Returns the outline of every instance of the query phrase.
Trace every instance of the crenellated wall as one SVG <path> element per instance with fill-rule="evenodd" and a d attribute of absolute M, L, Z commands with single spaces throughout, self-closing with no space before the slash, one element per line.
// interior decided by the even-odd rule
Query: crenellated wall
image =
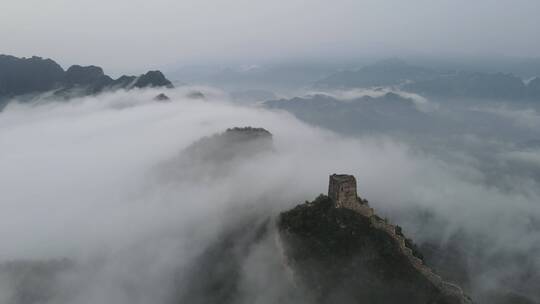
<path fill-rule="evenodd" d="M 368 207 L 367 203 L 359 199 L 357 193 L 357 185 L 355 177 L 352 175 L 338 174 L 334 174 L 329 176 L 329 182 L 328 195 L 332 200 L 337 208 L 346 208 L 354 210 L 363 215 L 369 217 L 373 215 L 373 209 Z"/>
<path fill-rule="evenodd" d="M 329 184 L 328 195 L 335 203 L 337 207 L 343 207 L 350 208 L 354 206 L 357 202 L 356 180 L 354 176 L 350 175 L 339 174 L 332 174 L 329 179 Z"/>
<path fill-rule="evenodd" d="M 334 201 L 336 208 L 346 208 L 354 211 L 370 219 L 371 224 L 376 228 L 385 232 L 396 241 L 403 255 L 405 255 L 411 263 L 412 266 L 425 276 L 427 280 L 447 295 L 451 295 L 460 298 L 463 304 L 473 303 L 463 292 L 459 287 L 453 284 L 443 281 L 441 277 L 433 272 L 429 267 L 425 265 L 423 261 L 414 255 L 412 249 L 406 246 L 406 242 L 405 237 L 396 232 L 396 227 L 378 216 L 374 213 L 374 209 L 369 207 L 367 201 L 363 201 L 357 196 L 356 183 L 355 177 L 351 175 L 342 175 L 334 174 L 330 176 L 328 196 Z"/>

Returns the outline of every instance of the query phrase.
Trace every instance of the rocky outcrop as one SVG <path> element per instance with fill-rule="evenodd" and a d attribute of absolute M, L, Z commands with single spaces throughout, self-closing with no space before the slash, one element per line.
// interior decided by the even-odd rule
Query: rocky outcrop
<path fill-rule="evenodd" d="M 165 102 L 167 101 L 170 101 L 170 99 L 166 94 L 162 93 L 159 94 L 154 97 L 155 102 L 156 101 Z"/>
<path fill-rule="evenodd" d="M 134 87 L 134 88 L 157 87 L 163 87 L 172 88 L 173 86 L 171 82 L 167 79 L 165 77 L 162 72 L 158 71 L 150 71 L 138 77 L 134 82 L 130 88 Z"/>

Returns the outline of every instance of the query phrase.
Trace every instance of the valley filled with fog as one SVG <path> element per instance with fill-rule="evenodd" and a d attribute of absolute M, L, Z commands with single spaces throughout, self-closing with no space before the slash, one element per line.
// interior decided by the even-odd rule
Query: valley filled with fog
<path fill-rule="evenodd" d="M 410 0 L 308 0 L 269 1 L 129 0 L 3 0 L 0 9 L 0 252 L 0 304 L 540 304 L 540 38 L 540 0 Z"/>
<path fill-rule="evenodd" d="M 181 86 L 175 89 L 139 89 L 104 93 L 62 101 L 34 97 L 31 102 L 10 102 L 0 114 L 0 182 L 2 189 L 0 228 L 2 243 L 0 274 L 0 294 L 6 302 L 17 293 L 30 293 L 24 297 L 43 296 L 51 303 L 168 303 L 179 299 L 212 302 L 204 288 L 181 289 L 193 280 L 193 265 L 228 232 L 272 222 L 277 214 L 325 192 L 328 174 L 343 172 L 356 175 L 359 193 L 383 216 L 402 227 L 424 251 L 428 263 L 464 288 L 474 299 L 487 299 L 509 293 L 537 301 L 540 261 L 535 253 L 540 243 L 540 178 L 539 112 L 535 103 L 464 99 L 451 101 L 426 97 L 394 88 L 309 90 L 263 102 L 238 102 L 226 90 L 205 86 Z M 274 303 L 278 301 L 297 303 L 305 298 L 288 274 L 272 235 L 232 253 L 231 261 L 237 269 L 237 293 L 231 303 Z M 231 157 L 215 158 L 207 149 L 223 149 L 206 144 L 194 149 L 188 148 L 232 127 L 261 127 L 272 133 L 272 145 L 252 154 L 241 146 L 231 148 Z M 35 273 L 31 278 L 17 279 L 19 268 Z M 170 100 L 163 103 L 153 97 L 165 91 Z M 201 154 L 210 153 L 208 158 L 195 159 Z"/>

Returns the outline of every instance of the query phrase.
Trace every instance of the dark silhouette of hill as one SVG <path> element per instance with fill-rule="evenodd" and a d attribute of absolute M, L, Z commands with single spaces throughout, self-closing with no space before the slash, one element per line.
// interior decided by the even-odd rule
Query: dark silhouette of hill
<path fill-rule="evenodd" d="M 347 208 L 336 208 L 333 201 L 327 196 L 322 195 L 312 202 L 308 202 L 281 214 L 279 221 L 279 227 L 282 237 L 285 241 L 286 254 L 299 282 L 304 288 L 313 292 L 317 303 L 470 303 L 470 300 L 446 293 L 415 268 L 393 237 L 385 231 L 376 228 L 370 218 Z"/>
<path fill-rule="evenodd" d="M 224 176 L 236 167 L 240 163 L 261 154 L 273 151 L 273 136 L 270 132 L 263 128 L 245 127 L 236 127 L 228 129 L 224 132 L 201 138 L 187 147 L 173 160 L 164 164 L 163 170 L 166 176 L 178 178 L 187 178 L 191 180 L 195 180 L 203 178 L 216 178 Z"/>
<path fill-rule="evenodd" d="M 43 59 L 39 57 L 23 58 L 19 58 L 12 56 L 0 55 L 0 98 L 4 96 L 12 96 L 24 94 L 32 92 L 42 92 L 50 90 L 55 87 L 64 80 L 65 73 L 60 65 L 50 59 Z"/>
<path fill-rule="evenodd" d="M 278 109 L 288 111 L 300 119 L 314 125 L 323 127 L 340 133 L 349 135 L 361 132 L 380 132 L 392 130 L 396 130 L 425 132 L 425 124 L 433 124 L 433 118 L 418 109 L 413 100 L 393 93 L 387 93 L 379 97 L 364 96 L 349 100 L 343 100 L 324 94 L 319 94 L 289 99 L 274 100 L 265 102 L 264 106 L 271 109 Z"/>
<path fill-rule="evenodd" d="M 44 59 L 39 57 L 21 58 L 5 55 L 0 55 L 0 100 L 27 94 L 36 94 L 53 91 L 55 95 L 68 98 L 76 96 L 96 94 L 108 90 L 154 87 L 172 87 L 172 83 L 159 71 L 150 71 L 139 76 L 122 76 L 115 80 L 104 74 L 102 67 L 73 65 L 65 71 L 57 63 L 50 59 Z"/>

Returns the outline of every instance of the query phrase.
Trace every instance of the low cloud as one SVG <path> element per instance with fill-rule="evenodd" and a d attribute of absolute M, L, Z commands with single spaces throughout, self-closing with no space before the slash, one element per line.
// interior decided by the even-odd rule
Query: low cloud
<path fill-rule="evenodd" d="M 374 97 L 374 98 L 381 97 L 389 93 L 396 94 L 403 98 L 411 100 L 419 111 L 426 112 L 434 111 L 438 109 L 438 104 L 431 102 L 426 98 L 418 94 L 413 93 L 409 92 L 403 91 L 399 89 L 391 87 L 377 87 L 375 88 L 358 88 L 347 90 L 340 90 L 320 92 L 314 91 L 309 94 L 325 94 L 344 101 L 349 101 L 367 96 Z"/>
<path fill-rule="evenodd" d="M 64 102 L 40 104 L 10 104 L 0 115 L 0 181 L 2 195 L 0 221 L 0 261 L 68 258 L 77 262 L 77 272 L 58 278 L 61 298 L 70 303 L 141 303 L 165 301 L 170 291 L 190 278 L 175 279 L 228 227 L 233 226 L 244 212 L 271 215 L 313 198 L 326 191 L 328 174 L 348 173 L 357 175 L 359 192 L 378 212 L 405 227 L 405 232 L 419 241 L 443 240 L 459 231 L 486 241 L 482 253 L 488 255 L 500 252 L 527 255 L 540 249 L 540 228 L 534 225 L 540 220 L 540 199 L 535 191 L 517 193 L 485 185 L 483 172 L 467 164 L 440 159 L 437 155 L 417 151 L 401 141 L 382 136 L 347 139 L 328 131 L 304 124 L 288 114 L 238 106 L 224 100 L 225 94 L 200 88 L 206 96 L 205 100 L 186 98 L 192 87 L 167 91 L 171 102 L 157 102 L 152 99 L 161 91 L 149 90 L 111 93 Z M 222 176 L 212 176 L 194 183 L 187 177 L 163 181 L 160 174 L 164 164 L 169 164 L 187 147 L 197 140 L 235 126 L 264 127 L 274 135 L 274 151 L 246 159 Z M 290 283 L 267 282 L 259 277 L 257 271 L 273 269 L 279 262 L 265 253 L 276 249 L 273 240 L 266 240 L 249 252 L 242 266 L 245 302 L 269 303 L 290 291 Z M 435 216 L 437 226 L 400 215 L 410 209 L 427 210 Z M 494 273 L 494 287 L 501 283 L 496 279 L 522 271 L 513 269 Z M 474 277 L 483 278 L 490 267 L 476 267 Z M 0 295 L 10 287 L 0 275 Z M 536 258 L 533 265 L 535 271 L 540 270 L 540 261 Z M 283 272 L 277 272 L 273 278 L 287 277 Z M 534 180 L 529 180 L 531 189 L 538 185 Z"/>
<path fill-rule="evenodd" d="M 537 129 L 540 125 L 540 115 L 536 110 L 531 108 L 519 109 L 512 108 L 505 105 L 501 105 L 496 107 L 476 107 L 472 109 L 475 111 L 493 114 L 510 121 L 517 127 L 526 128 Z"/>

